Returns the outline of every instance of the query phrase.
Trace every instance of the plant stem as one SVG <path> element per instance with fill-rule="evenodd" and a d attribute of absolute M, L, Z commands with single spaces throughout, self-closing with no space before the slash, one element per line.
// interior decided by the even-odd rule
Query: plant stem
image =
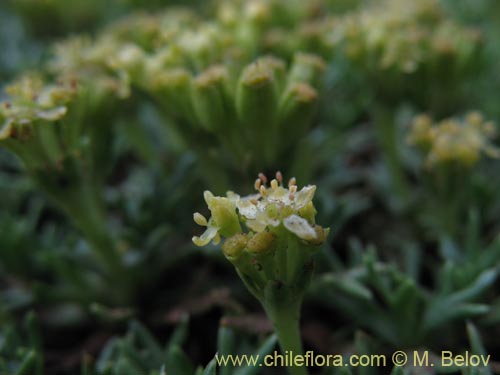
<path fill-rule="evenodd" d="M 303 354 L 303 349 L 299 324 L 300 316 L 301 299 L 285 304 L 280 304 L 280 306 L 268 305 L 269 306 L 264 305 L 267 314 L 273 323 L 280 345 L 283 355 L 286 356 L 291 354 L 292 358 Z M 290 375 L 308 375 L 307 367 L 303 366 L 295 366 L 292 364 L 288 368 Z"/>

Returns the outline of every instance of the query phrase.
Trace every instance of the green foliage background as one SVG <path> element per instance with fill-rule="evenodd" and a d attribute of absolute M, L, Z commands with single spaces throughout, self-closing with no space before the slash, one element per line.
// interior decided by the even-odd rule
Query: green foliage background
<path fill-rule="evenodd" d="M 495 361 L 488 369 L 453 369 L 457 374 L 500 374 L 499 216 L 500 212 L 498 160 L 483 155 L 471 168 L 452 163 L 430 170 L 425 164 L 425 155 L 407 142 L 412 117 L 425 111 L 437 121 L 450 117 L 461 118 L 471 110 L 482 112 L 485 119 L 500 124 L 500 6 L 496 0 L 443 0 L 436 6 L 443 16 L 437 22 L 411 14 L 391 35 L 384 35 L 378 47 L 353 53 L 350 47 L 364 45 L 363 30 L 348 28 L 350 16 L 360 28 L 362 12 L 376 18 L 396 2 L 318 0 L 319 10 L 310 16 L 303 2 L 270 0 L 275 8 L 267 22 L 247 22 L 243 13 L 236 14 L 236 23 L 223 25 L 216 11 L 222 2 L 111 0 L 10 0 L 0 3 L 0 77 L 3 88 L 25 71 L 42 71 L 46 81 L 53 82 L 58 73 L 48 68 L 54 57 L 53 46 L 71 36 L 86 35 L 91 46 L 114 34 L 119 42 L 108 53 L 115 58 L 132 40 L 152 57 L 159 51 L 146 26 L 151 18 L 165 16 L 163 28 L 185 21 L 177 6 L 189 9 L 182 32 L 193 32 L 179 66 L 187 68 L 194 81 L 216 62 L 227 67 L 234 86 L 240 87 L 245 68 L 258 58 L 271 54 L 283 59 L 287 77 L 293 77 L 295 52 L 314 53 L 325 61 L 325 70 L 319 81 L 302 75 L 299 83 L 310 85 L 319 94 L 315 112 L 295 112 L 270 142 L 269 130 L 277 122 L 258 117 L 264 126 L 246 133 L 229 125 L 251 126 L 242 121 L 219 121 L 220 130 L 190 121 L 190 110 L 177 113 L 167 84 L 156 92 L 153 85 L 160 75 L 137 73 L 131 66 L 119 66 L 132 93 L 122 101 L 91 91 L 90 100 L 78 104 L 82 114 L 71 119 L 95 130 L 102 143 L 92 157 L 98 170 L 73 180 L 75 188 L 90 185 L 97 195 L 82 204 L 83 194 L 72 201 L 75 206 L 61 204 L 67 185 L 48 188 L 43 184 L 55 180 L 55 170 L 44 170 L 36 176 L 0 144 L 0 374 L 94 374 L 105 375 L 201 374 L 240 375 L 286 373 L 285 369 L 239 368 L 216 368 L 213 354 L 268 353 L 276 349 L 276 339 L 258 304 L 252 299 L 217 246 L 202 250 L 191 244 L 191 237 L 199 232 L 192 220 L 192 212 L 207 212 L 201 196 L 206 188 L 223 195 L 227 189 L 249 195 L 256 173 L 282 171 L 286 177 L 297 177 L 299 185 L 316 184 L 317 221 L 332 231 L 316 260 L 315 277 L 303 305 L 302 334 L 306 348 L 321 353 L 392 353 L 395 349 L 489 353 Z M 413 40 L 412 27 L 437 28 L 452 22 L 457 51 L 443 56 L 425 49 L 434 32 Z M 418 374 L 423 369 L 314 369 L 313 374 Z M 197 35 L 205 33 L 219 44 L 208 56 L 189 55 Z M 122 76 L 99 65 L 78 76 L 84 84 L 111 76 L 122 84 Z M 210 34 L 213 24 L 236 37 L 242 60 L 229 61 L 223 32 Z M 98 224 L 89 227 L 79 219 L 97 201 L 101 209 Z M 458 32 L 470 28 L 481 34 L 478 51 L 467 50 L 472 43 Z M 379 51 L 395 48 L 396 63 L 381 69 Z M 397 64 L 414 55 L 420 66 L 416 71 L 406 71 Z M 276 154 L 268 158 L 263 156 L 265 141 Z M 367 16 L 367 30 L 377 31 L 377 24 Z M 303 129 L 294 134 L 291 119 L 296 119 Z M 236 89 L 228 97 L 238 105 L 240 98 Z M 89 149 L 80 141 L 75 156 Z M 179 87 L 174 87 L 175 98 L 185 99 Z M 249 103 L 245 119 L 257 112 Z M 203 110 L 208 113 L 214 106 L 210 100 Z M 100 257 L 109 251 L 110 265 Z M 401 12 L 413 2 L 402 1 Z M 443 369 L 434 368 L 425 373 L 440 373 Z M 245 9 L 243 0 L 235 8 Z"/>

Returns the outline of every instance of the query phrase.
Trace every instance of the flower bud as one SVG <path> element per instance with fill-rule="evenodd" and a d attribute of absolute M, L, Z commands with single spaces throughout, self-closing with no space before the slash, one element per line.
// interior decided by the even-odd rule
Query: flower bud
<path fill-rule="evenodd" d="M 150 77 L 150 80 L 147 84 L 152 91 L 158 96 L 158 98 L 168 110 L 168 111 L 177 116 L 186 117 L 196 124 L 191 97 L 192 75 L 185 69 L 179 68 L 164 71 L 154 76 Z"/>
<path fill-rule="evenodd" d="M 274 248 L 275 241 L 277 236 L 270 232 L 264 231 L 265 232 L 260 232 L 251 237 L 247 244 L 248 251 L 254 254 L 262 254 L 266 253 Z"/>
<path fill-rule="evenodd" d="M 289 136 L 288 139 L 293 142 L 310 126 L 316 111 L 318 102 L 318 92 L 308 84 L 304 83 L 292 83 L 285 91 L 281 99 L 279 111 L 279 120 L 280 128 L 285 130 Z"/>
<path fill-rule="evenodd" d="M 229 80 L 229 71 L 223 66 L 213 66 L 198 76 L 194 81 L 192 93 L 192 100 L 195 112 L 202 126 L 209 131 L 215 131 L 229 125 L 232 121 L 233 108 L 230 97 Z"/>
<path fill-rule="evenodd" d="M 275 70 L 275 66 L 268 61 L 260 59 L 245 68 L 240 78 L 237 89 L 236 104 L 238 115 L 241 121 L 252 131 L 263 132 L 273 126 L 276 120 L 279 96 L 279 85 L 276 78 Z"/>
<path fill-rule="evenodd" d="M 316 55 L 301 53 L 297 53 L 294 58 L 288 77 L 288 84 L 297 83 L 306 83 L 318 90 L 322 85 L 324 73 L 326 69 L 326 64 L 322 58 Z"/>
<path fill-rule="evenodd" d="M 222 250 L 225 256 L 230 260 L 234 260 L 240 256 L 246 247 L 248 240 L 247 235 L 242 233 L 238 233 L 233 236 L 226 239 L 222 246 Z"/>

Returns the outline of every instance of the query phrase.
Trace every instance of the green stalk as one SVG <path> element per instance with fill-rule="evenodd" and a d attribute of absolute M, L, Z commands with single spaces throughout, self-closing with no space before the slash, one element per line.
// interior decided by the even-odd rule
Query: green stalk
<path fill-rule="evenodd" d="M 301 337 L 299 319 L 300 321 L 300 314 L 301 298 L 296 298 L 288 303 L 281 304 L 269 303 L 264 305 L 267 314 L 274 326 L 283 355 L 287 355 L 287 353 L 292 353 L 294 358 L 299 355 L 303 356 L 303 349 Z M 308 375 L 308 369 L 304 366 L 291 366 L 287 368 L 291 375 Z"/>

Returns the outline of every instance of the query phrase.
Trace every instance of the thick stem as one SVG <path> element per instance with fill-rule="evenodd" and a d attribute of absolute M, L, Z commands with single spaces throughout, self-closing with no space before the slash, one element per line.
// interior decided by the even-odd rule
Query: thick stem
<path fill-rule="evenodd" d="M 300 321 L 300 310 L 301 302 L 293 301 L 293 302 L 279 306 L 265 306 L 266 313 L 273 323 L 280 345 L 283 355 L 291 355 L 293 357 L 303 355 L 303 349 L 301 337 L 299 321 Z M 308 375 L 308 369 L 304 366 L 293 366 L 293 365 L 287 368 L 291 375 Z"/>

